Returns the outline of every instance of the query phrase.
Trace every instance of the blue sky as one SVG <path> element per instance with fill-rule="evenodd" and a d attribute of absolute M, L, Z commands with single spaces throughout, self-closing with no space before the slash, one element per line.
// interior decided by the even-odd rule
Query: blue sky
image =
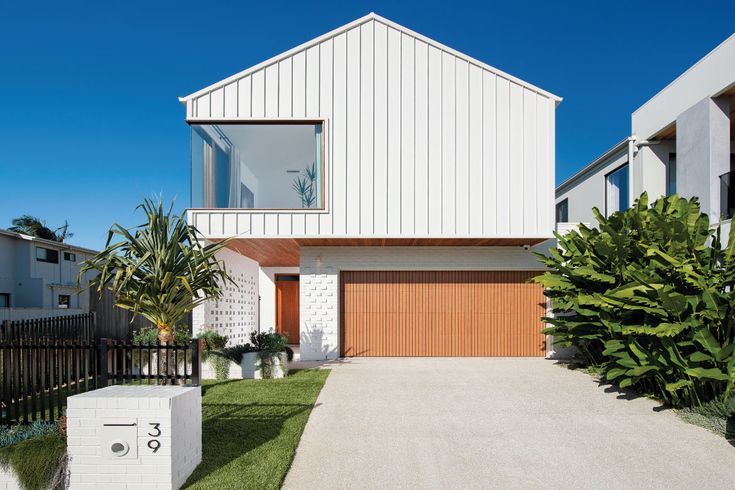
<path fill-rule="evenodd" d="M 43 218 L 51 225 L 60 225 L 66 218 L 75 237 L 70 242 L 95 249 L 103 246 L 109 226 L 115 221 L 130 227 L 140 221 L 132 211 L 144 197 L 160 194 L 167 200 L 176 198 L 179 210 L 189 204 L 188 129 L 177 96 L 186 95 L 372 11 L 565 98 L 557 112 L 557 184 L 630 132 L 630 113 L 734 31 L 735 2 L 679 2 L 483 2 L 409 1 L 231 2 L 202 0 L 167 2 L 5 2 L 0 23 L 0 203 L 0 228 L 7 228 L 12 218 L 27 212 Z"/>

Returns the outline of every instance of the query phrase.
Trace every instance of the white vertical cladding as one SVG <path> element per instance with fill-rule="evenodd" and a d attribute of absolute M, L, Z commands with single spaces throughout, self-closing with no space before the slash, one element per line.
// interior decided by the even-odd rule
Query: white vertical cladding
<path fill-rule="evenodd" d="M 334 78 L 333 66 L 334 52 L 334 42 L 331 38 L 320 43 L 320 47 L 319 66 L 320 70 L 319 81 L 319 117 L 326 118 L 333 116 L 334 98 L 333 86 Z M 322 213 L 318 215 L 319 217 L 319 226 L 320 234 L 333 234 L 333 213 Z M 326 165 L 324 178 L 325 182 L 325 194 L 329 202 L 334 192 L 334 180 L 332 177 L 332 171 L 333 165 Z M 325 130 L 325 155 L 334 155 L 333 138 L 331 127 L 328 126 Z"/>
<path fill-rule="evenodd" d="M 428 45 L 417 39 L 414 44 L 414 58 L 415 62 L 414 69 L 414 139 L 414 173 L 415 177 L 414 184 L 414 234 L 419 235 L 427 235 L 429 231 L 429 159 L 428 86 Z"/>
<path fill-rule="evenodd" d="M 192 96 L 187 102 L 187 116 L 192 121 L 220 120 L 243 121 L 266 119 L 319 119 L 325 121 L 325 185 L 326 209 L 322 211 L 191 210 L 192 221 L 208 236 L 342 236 L 549 237 L 553 228 L 554 134 L 555 97 L 383 19 L 370 16 Z"/>
<path fill-rule="evenodd" d="M 369 23 L 361 26 L 360 37 L 360 94 L 359 129 L 360 133 L 359 160 L 360 165 L 359 174 L 360 233 L 372 234 L 374 230 L 374 152 L 373 143 L 374 125 L 374 113 L 373 109 L 374 91 L 373 81 L 374 73 L 374 23 Z"/>
<path fill-rule="evenodd" d="M 387 118 L 385 124 L 387 135 L 387 181 L 386 185 L 387 201 L 387 235 L 392 236 L 401 234 L 401 128 L 401 79 L 402 73 L 401 68 L 401 33 L 395 29 L 388 27 L 387 32 Z"/>
<path fill-rule="evenodd" d="M 415 167 L 415 128 L 416 124 L 415 117 L 415 37 L 402 33 L 400 39 L 401 46 L 400 59 L 401 72 L 400 81 L 401 86 L 400 91 L 401 108 L 400 117 L 400 136 L 401 200 L 400 204 L 401 218 L 401 234 L 415 234 L 415 211 L 416 207 L 415 198 L 417 185 Z"/>

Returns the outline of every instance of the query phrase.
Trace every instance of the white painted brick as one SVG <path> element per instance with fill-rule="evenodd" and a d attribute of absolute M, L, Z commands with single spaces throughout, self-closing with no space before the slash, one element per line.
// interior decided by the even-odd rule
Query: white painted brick
<path fill-rule="evenodd" d="M 70 468 L 72 490 L 93 485 L 109 490 L 115 485 L 130 485 L 126 488 L 141 488 L 143 483 L 152 488 L 161 485 L 167 488 L 179 488 L 201 460 L 201 392 L 199 388 L 165 387 L 148 386 L 140 387 L 127 387 L 115 386 L 76 396 L 90 398 L 97 397 L 103 402 L 95 406 L 115 407 L 104 409 L 77 408 L 77 414 L 84 417 L 71 418 L 79 422 L 69 427 L 68 448 L 71 457 Z M 137 421 L 135 442 L 137 446 L 137 459 L 109 459 L 101 451 L 100 438 L 104 430 L 101 426 L 105 419 L 109 421 L 117 419 L 132 419 Z M 162 444 L 155 454 L 147 445 L 153 437 L 149 435 L 155 429 L 148 424 L 152 421 L 159 422 L 161 433 L 156 439 Z M 81 403 L 88 408 L 91 403 Z"/>

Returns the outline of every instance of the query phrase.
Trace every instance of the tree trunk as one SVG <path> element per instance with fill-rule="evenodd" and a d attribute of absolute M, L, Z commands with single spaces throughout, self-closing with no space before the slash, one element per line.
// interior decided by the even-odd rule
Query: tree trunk
<path fill-rule="evenodd" d="M 161 380 L 161 384 L 165 385 L 169 384 L 170 366 L 170 353 L 167 348 L 163 350 L 163 355 L 159 356 L 158 363 L 159 361 L 159 374 L 163 374 L 164 378 Z M 158 340 L 161 345 L 166 346 L 173 344 L 173 327 L 165 324 L 158 324 Z"/>

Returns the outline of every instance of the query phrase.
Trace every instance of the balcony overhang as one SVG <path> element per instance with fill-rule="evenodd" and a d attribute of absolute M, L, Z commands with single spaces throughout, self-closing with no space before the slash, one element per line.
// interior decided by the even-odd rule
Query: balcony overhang
<path fill-rule="evenodd" d="M 533 246 L 546 241 L 549 237 L 469 238 L 399 238 L 341 237 L 307 238 L 234 238 L 226 245 L 231 249 L 258 262 L 262 266 L 266 267 L 281 266 L 300 266 L 300 247 L 307 247 L 514 247 Z"/>

